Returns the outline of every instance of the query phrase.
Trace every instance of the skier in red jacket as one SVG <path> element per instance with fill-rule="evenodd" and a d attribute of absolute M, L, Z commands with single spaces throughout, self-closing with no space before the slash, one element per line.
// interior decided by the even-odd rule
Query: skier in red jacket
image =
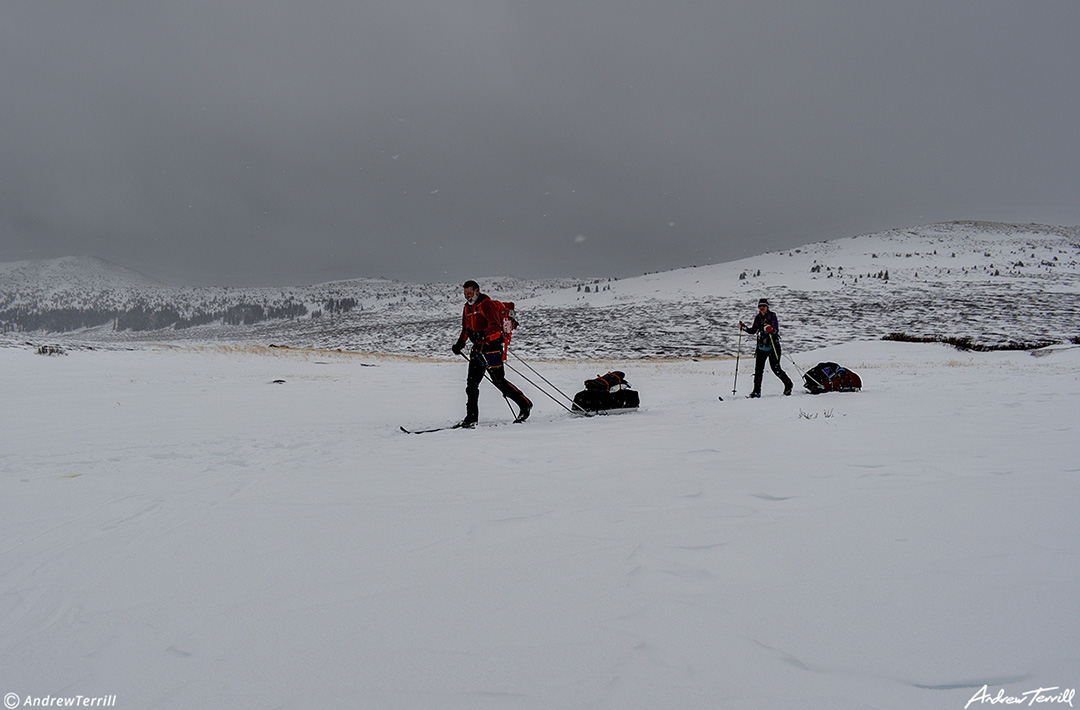
<path fill-rule="evenodd" d="M 478 422 L 478 407 L 479 385 L 486 372 L 495 386 L 504 396 L 518 405 L 519 413 L 514 422 L 520 423 L 528 419 L 533 403 L 515 386 L 505 379 L 503 359 L 504 355 L 504 337 L 501 317 L 495 305 L 488 296 L 481 293 L 479 285 L 471 280 L 463 283 L 463 293 L 466 303 L 463 309 L 461 334 L 451 350 L 456 354 L 461 354 L 468 340 L 473 343 L 469 365 L 466 390 L 467 398 L 467 411 L 465 419 L 460 424 L 464 427 L 472 427 Z"/>

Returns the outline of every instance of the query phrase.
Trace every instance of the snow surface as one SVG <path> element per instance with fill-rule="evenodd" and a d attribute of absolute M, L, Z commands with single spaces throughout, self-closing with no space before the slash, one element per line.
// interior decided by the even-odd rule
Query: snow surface
<path fill-rule="evenodd" d="M 1076 501 L 1080 498 L 1080 348 L 1064 346 L 1037 352 L 962 353 L 946 346 L 866 341 L 792 354 L 804 370 L 822 359 L 840 362 L 863 376 L 862 393 L 780 396 L 780 382 L 767 373 L 763 400 L 748 400 L 751 364 L 743 358 L 735 397 L 733 359 L 532 363 L 569 395 L 595 374 L 622 368 L 642 395 L 641 412 L 576 419 L 510 372 L 538 405 L 527 424 L 404 435 L 397 426 L 434 426 L 462 415 L 465 363 L 264 348 L 140 348 L 43 357 L 24 347 L 1 348 L 0 543 L 0 692 L 23 697 L 116 695 L 118 708 L 962 708 L 984 687 L 1009 694 L 1080 683 L 1080 526 Z M 481 395 L 481 420 L 508 422 L 512 415 L 489 384 Z"/>

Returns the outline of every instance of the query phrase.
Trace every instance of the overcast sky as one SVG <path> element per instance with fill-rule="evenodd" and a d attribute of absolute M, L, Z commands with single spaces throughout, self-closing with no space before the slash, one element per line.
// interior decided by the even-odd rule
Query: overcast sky
<path fill-rule="evenodd" d="M 3 0 L 0 11 L 0 261 L 95 255 L 180 284 L 298 284 L 375 275 L 417 281 L 459 281 L 480 275 L 619 276 L 728 260 L 825 239 L 957 218 L 1080 225 L 1080 0 L 907 0 L 903 2 L 728 0 L 306 0 Z"/>

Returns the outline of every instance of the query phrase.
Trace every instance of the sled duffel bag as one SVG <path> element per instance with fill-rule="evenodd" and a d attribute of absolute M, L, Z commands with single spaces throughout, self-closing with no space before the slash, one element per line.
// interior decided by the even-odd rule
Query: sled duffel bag
<path fill-rule="evenodd" d="M 819 394 L 832 391 L 843 392 L 852 392 L 860 390 L 862 385 L 860 376 L 834 362 L 823 362 L 808 370 L 803 376 L 805 388 L 812 394 Z"/>
<path fill-rule="evenodd" d="M 639 396 L 637 390 L 625 389 L 620 389 L 612 391 L 607 391 L 596 389 L 587 389 L 577 393 L 573 400 L 575 405 L 585 411 L 601 411 L 614 409 L 637 408 L 639 404 Z"/>

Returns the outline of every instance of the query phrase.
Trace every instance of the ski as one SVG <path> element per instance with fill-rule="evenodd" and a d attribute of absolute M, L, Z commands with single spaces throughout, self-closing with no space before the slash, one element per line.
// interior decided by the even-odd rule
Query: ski
<path fill-rule="evenodd" d="M 485 428 L 499 426 L 506 424 L 519 424 L 524 422 L 511 421 L 513 422 L 489 422 L 479 423 L 469 426 L 465 426 L 459 422 L 449 425 L 424 429 L 409 429 L 403 426 L 398 426 L 401 432 L 409 434 L 417 434 L 430 433 L 458 429 L 464 429 Z"/>
<path fill-rule="evenodd" d="M 462 424 L 458 423 L 452 425 L 423 429 L 408 429 L 403 426 L 398 427 L 402 432 L 408 434 L 416 434 L 429 433 L 448 430 L 452 429 L 463 428 Z"/>
<path fill-rule="evenodd" d="M 468 427 L 463 426 L 460 422 L 448 425 L 423 429 L 410 429 L 399 425 L 400 432 L 410 434 L 420 434 L 459 429 L 487 428 L 513 424 L 517 426 L 526 422 L 513 420 L 514 421 L 493 421 L 481 422 Z M 638 411 L 638 407 L 629 407 L 627 408 L 616 408 L 609 410 L 599 410 L 595 411 L 583 410 L 571 410 L 572 418 L 589 418 L 597 416 L 610 416 Z"/>

